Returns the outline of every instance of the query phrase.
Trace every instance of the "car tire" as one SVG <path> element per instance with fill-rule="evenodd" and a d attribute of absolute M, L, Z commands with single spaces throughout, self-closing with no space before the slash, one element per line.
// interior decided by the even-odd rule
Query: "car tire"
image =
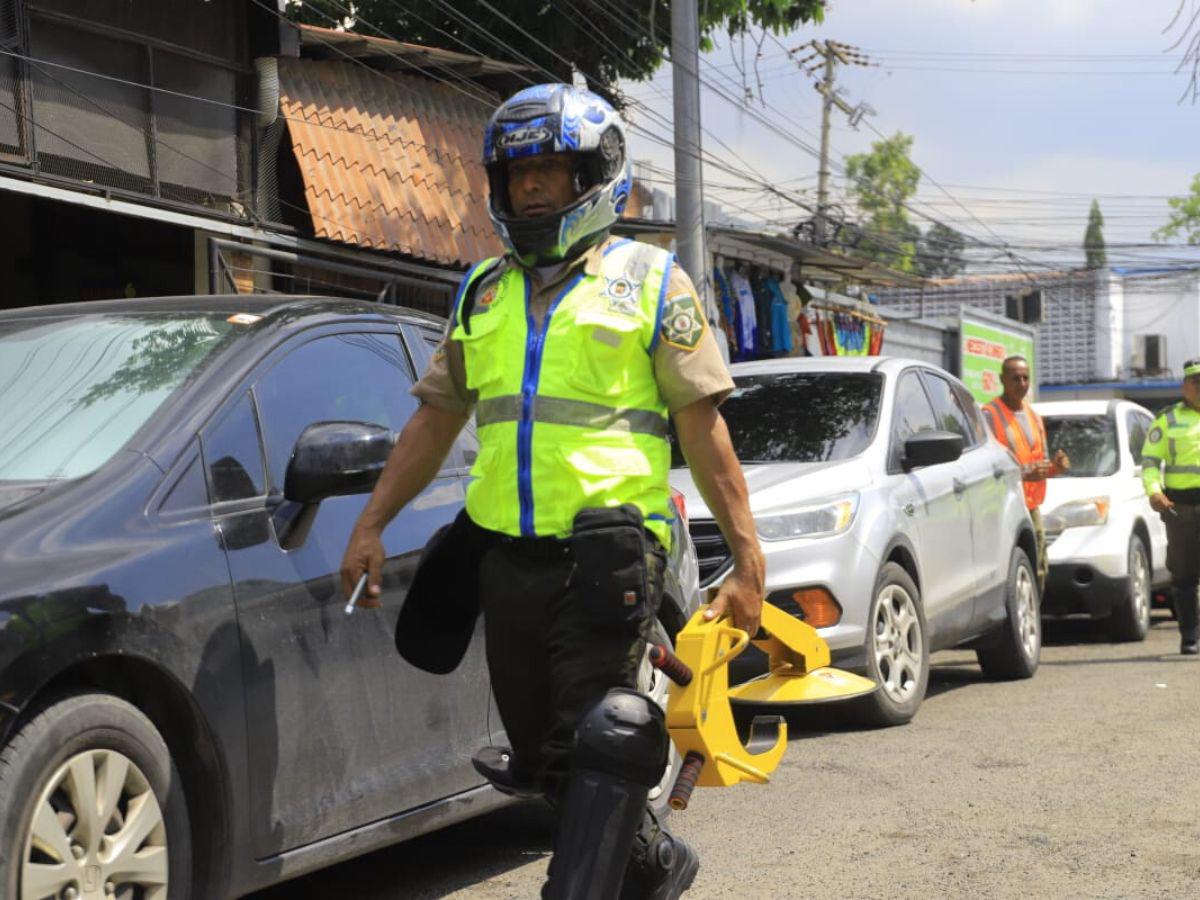
<path fill-rule="evenodd" d="M 187 900 L 191 879 L 191 839 L 187 807 L 181 780 L 162 737 L 144 714 L 124 700 L 108 694 L 91 693 L 72 696 L 48 706 L 23 725 L 0 755 L 0 884 L 3 897 L 63 896 L 73 886 L 75 896 L 136 896 L 151 900 Z M 105 890 L 110 881 L 115 891 Z"/>
<path fill-rule="evenodd" d="M 660 644 L 673 648 L 674 642 L 663 623 L 656 619 L 652 628 L 649 642 L 638 676 L 638 689 L 653 699 L 665 712 L 669 694 L 669 680 L 665 674 L 649 663 L 649 646 Z M 669 747 L 668 763 L 661 781 L 650 793 L 649 806 L 660 820 L 670 815 L 669 797 L 682 764 L 682 758 L 672 742 Z"/>
<path fill-rule="evenodd" d="M 874 693 L 852 702 L 849 712 L 855 720 L 872 727 L 887 727 L 905 724 L 913 718 L 925 696 L 929 675 L 929 651 L 928 632 L 918 589 L 909 574 L 898 564 L 890 562 L 883 566 L 877 578 L 870 610 L 865 648 L 867 674 L 878 686 Z"/>
<path fill-rule="evenodd" d="M 1016 546 L 1012 552 L 1005 592 L 1007 616 L 996 637 L 996 641 L 977 650 L 977 657 L 984 674 L 991 678 L 1006 680 L 1031 678 L 1039 667 L 1042 632 L 1039 594 L 1036 575 L 1025 551 Z"/>
<path fill-rule="evenodd" d="M 1120 642 L 1135 642 L 1144 640 L 1150 626 L 1151 580 L 1149 561 L 1144 541 L 1135 533 L 1130 538 L 1127 556 L 1128 563 L 1129 587 L 1121 603 L 1112 610 L 1107 626 L 1110 639 Z"/>

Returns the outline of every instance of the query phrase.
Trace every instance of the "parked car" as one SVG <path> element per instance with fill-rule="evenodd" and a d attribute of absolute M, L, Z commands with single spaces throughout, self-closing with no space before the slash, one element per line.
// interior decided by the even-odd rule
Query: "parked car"
<path fill-rule="evenodd" d="M 768 600 L 813 624 L 830 645 L 834 664 L 874 677 L 882 688 L 860 704 L 863 717 L 876 724 L 900 724 L 915 715 L 927 689 L 930 652 L 956 646 L 974 647 L 985 673 L 1004 678 L 1032 677 L 1039 663 L 1041 639 L 1037 584 L 1031 565 L 1036 543 L 1019 485 L 1019 469 L 1008 453 L 986 435 L 980 412 L 963 385 L 942 370 L 904 358 L 787 358 L 732 366 L 736 388 L 722 408 L 750 490 L 750 501 L 767 563 Z M 676 450 L 672 483 L 686 495 L 704 588 L 718 583 L 733 565 L 729 550 Z"/>
<path fill-rule="evenodd" d="M 97 302 L 0 312 L 0 648 L 0 897 L 94 896 L 109 881 L 119 897 L 159 897 L 166 882 L 191 884 L 193 898 L 234 896 L 471 816 L 506 802 L 474 772 L 470 754 L 505 737 L 490 701 L 481 628 L 461 667 L 450 677 L 431 676 L 407 665 L 394 650 L 394 625 L 421 548 L 431 533 L 460 510 L 475 440 L 465 432 L 437 478 L 386 529 L 383 608 L 344 614 L 337 575 L 346 539 L 395 436 L 417 406 L 407 390 L 432 353 L 443 323 L 423 314 L 356 301 L 239 296 Z M 672 634 L 699 603 L 695 558 L 681 518 L 669 571 L 660 640 Z M 642 687 L 663 701 L 666 684 L 645 664 Z"/>
<path fill-rule="evenodd" d="M 1152 510 L 1141 481 L 1141 451 L 1154 416 L 1139 404 L 1123 400 L 1097 400 L 1035 403 L 1035 409 L 1043 416 L 1050 448 L 1066 450 L 1072 464 L 1068 475 L 1049 479 L 1043 508 L 1049 568 L 1042 614 L 1056 616 L 1082 613 L 1106 622 L 1111 638 L 1121 641 L 1142 641 L 1149 627 L 1153 589 L 1171 582 L 1166 567 L 1166 531 L 1159 515 Z"/>

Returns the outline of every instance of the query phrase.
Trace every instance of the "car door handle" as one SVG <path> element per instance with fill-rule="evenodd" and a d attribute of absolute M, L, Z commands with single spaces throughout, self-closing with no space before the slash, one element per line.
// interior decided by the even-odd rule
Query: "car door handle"
<path fill-rule="evenodd" d="M 956 497 L 961 497 L 966 489 L 965 483 L 959 479 L 955 478 L 953 481 L 953 490 Z"/>
<path fill-rule="evenodd" d="M 993 467 L 992 474 L 994 479 L 998 480 L 1003 478 L 1005 473 L 1004 470 L 1001 466 L 998 465 Z"/>
<path fill-rule="evenodd" d="M 907 516 L 912 517 L 915 513 L 916 509 L 914 504 L 912 502 L 908 502 L 902 507 L 903 511 Z"/>

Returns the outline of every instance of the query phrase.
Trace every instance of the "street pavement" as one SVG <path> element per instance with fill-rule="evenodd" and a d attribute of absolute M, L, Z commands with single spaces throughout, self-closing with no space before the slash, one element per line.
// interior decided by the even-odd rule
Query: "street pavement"
<path fill-rule="evenodd" d="M 810 710 L 789 719 L 790 747 L 770 785 L 696 791 L 689 809 L 672 817 L 672 827 L 699 849 L 702 867 L 688 898 L 1085 898 L 1200 897 L 1200 658 L 1179 656 L 1175 623 L 1158 617 L 1146 643 L 1109 644 L 1099 626 L 1083 621 L 1047 623 L 1041 669 L 1030 681 L 1001 683 L 984 680 L 970 652 L 935 653 L 928 697 L 913 723 L 896 729 L 862 730 Z M 440 898 L 536 898 L 550 850 L 551 821 L 539 804 L 510 807 L 252 896 L 257 900 L 354 896 L 360 900 Z"/>

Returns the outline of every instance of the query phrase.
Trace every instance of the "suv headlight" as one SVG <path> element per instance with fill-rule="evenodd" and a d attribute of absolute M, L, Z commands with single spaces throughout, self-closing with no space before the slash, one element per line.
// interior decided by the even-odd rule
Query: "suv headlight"
<path fill-rule="evenodd" d="M 811 504 L 755 517 L 756 528 L 760 537 L 765 540 L 772 541 L 828 536 L 846 531 L 853 522 L 859 500 L 858 493 L 852 493 Z"/>
<path fill-rule="evenodd" d="M 1107 522 L 1111 503 L 1110 496 L 1099 496 L 1091 498 L 1069 502 L 1059 506 L 1044 517 L 1043 523 L 1046 533 L 1057 533 L 1069 528 L 1075 527 L 1103 525 Z"/>

